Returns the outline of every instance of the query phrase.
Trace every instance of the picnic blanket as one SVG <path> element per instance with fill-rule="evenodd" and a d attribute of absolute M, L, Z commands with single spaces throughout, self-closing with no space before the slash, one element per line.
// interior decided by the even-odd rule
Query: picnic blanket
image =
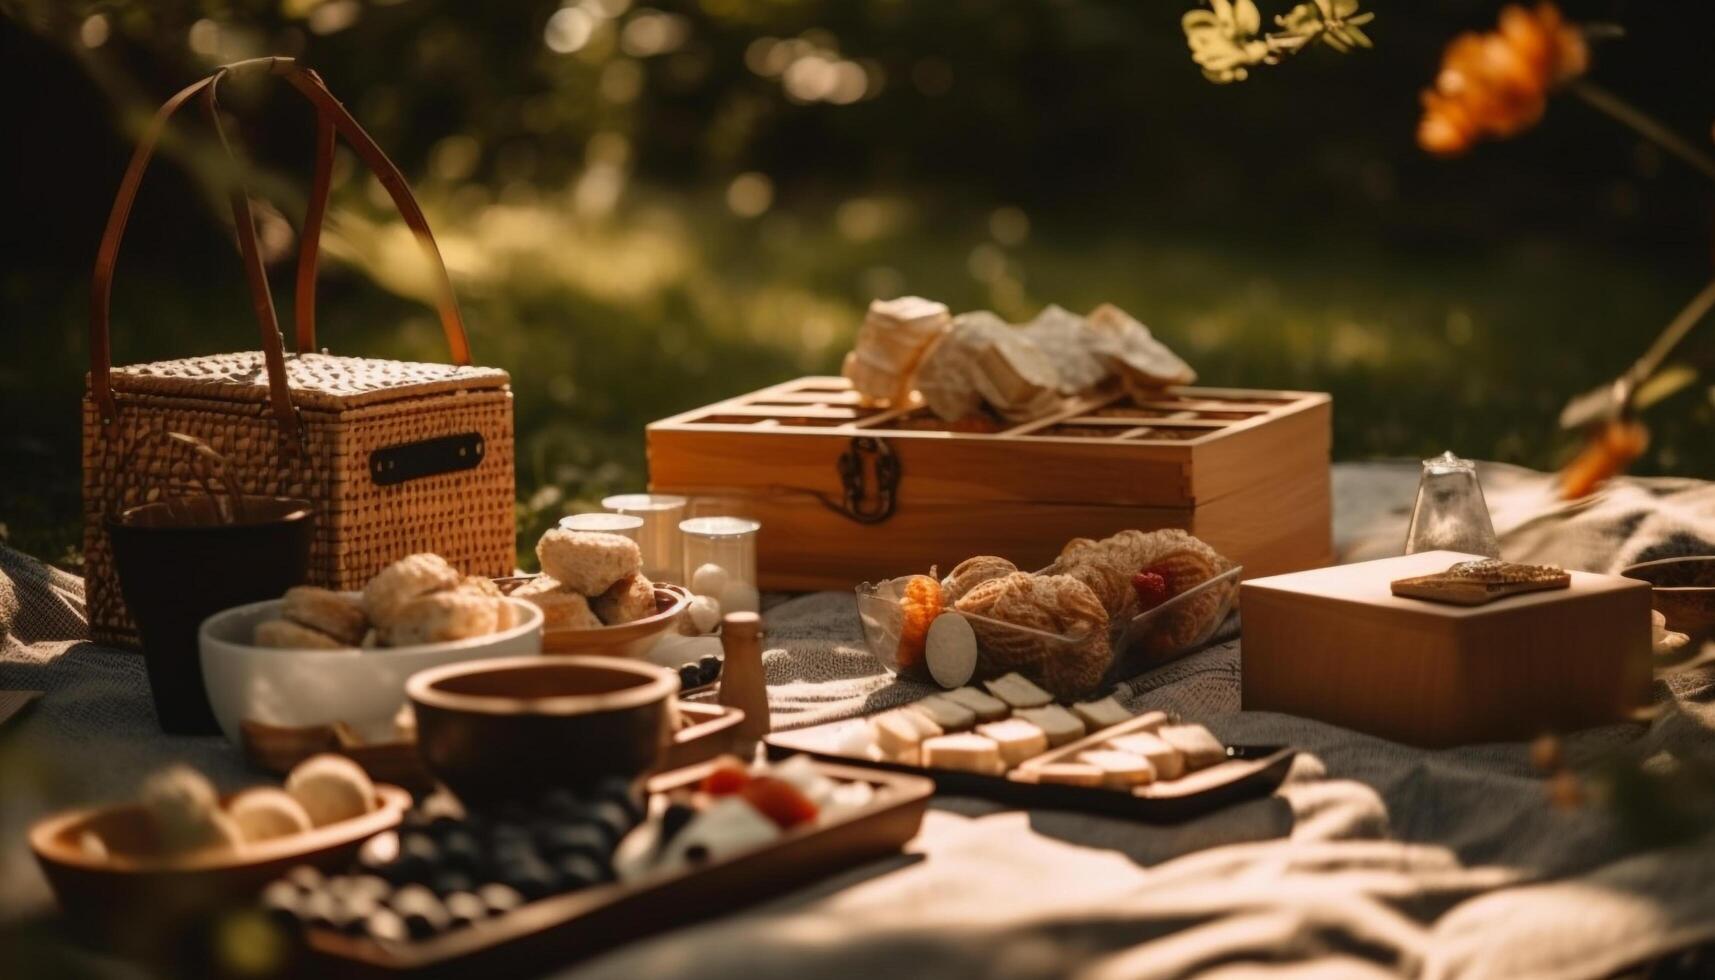
<path fill-rule="evenodd" d="M 1709 976 L 1715 964 L 1688 950 L 1715 940 L 1715 838 L 1650 849 L 1621 833 L 1607 806 L 1555 807 L 1521 743 L 1425 752 L 1299 718 L 1238 710 L 1239 648 L 1232 637 L 1124 685 L 1120 697 L 1135 708 L 1165 708 L 1205 722 L 1227 742 L 1288 743 L 1303 750 L 1277 794 L 1169 828 L 1072 813 L 1012 810 L 972 799 L 938 798 L 909 854 L 859 868 L 756 908 L 618 950 L 562 972 L 567 977 L 1077 976 L 1081 978 L 1266 977 L 1583 978 L 1645 968 Z M 18 608 L 0 659 L 0 688 L 35 687 L 48 695 L 0 740 L 0 918 L 41 909 L 48 898 L 21 839 L 29 818 L 55 806 L 126 796 L 149 767 L 177 758 L 196 764 L 227 787 L 257 780 L 219 739 L 169 738 L 154 731 L 139 659 L 92 646 L 49 624 L 76 610 L 79 583 L 0 552 Z M 1480 470 L 1506 557 L 1599 571 L 1670 554 L 1715 552 L 1715 485 L 1689 480 L 1623 480 L 1590 502 L 1560 504 L 1546 475 L 1487 464 Z M 776 728 L 796 727 L 901 704 L 927 691 L 883 676 L 867 654 L 851 596 L 827 593 L 795 598 L 769 610 L 766 662 Z M 1334 467 L 1336 541 L 1343 561 L 1398 553 L 1417 478 L 1416 464 L 1348 464 Z M 1619 725 L 1577 733 L 1566 742 L 1575 763 L 1624 746 L 1645 757 L 1709 755 L 1715 748 L 1715 678 L 1692 673 L 1656 687 L 1659 700 L 1675 708 L 1650 725 Z M 7 582 L 0 577 L 0 612 L 7 608 Z M 27 770 L 29 795 L 12 784 Z"/>

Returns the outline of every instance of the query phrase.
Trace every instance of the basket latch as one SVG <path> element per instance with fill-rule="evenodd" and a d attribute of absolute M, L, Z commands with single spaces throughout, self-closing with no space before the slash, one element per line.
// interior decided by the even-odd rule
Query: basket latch
<path fill-rule="evenodd" d="M 877 524 L 885 521 L 893 515 L 896 505 L 898 488 L 902 473 L 900 461 L 891 446 L 878 436 L 856 436 L 837 460 L 836 467 L 842 485 L 843 499 L 837 504 L 825 498 L 821 502 L 859 524 Z"/>

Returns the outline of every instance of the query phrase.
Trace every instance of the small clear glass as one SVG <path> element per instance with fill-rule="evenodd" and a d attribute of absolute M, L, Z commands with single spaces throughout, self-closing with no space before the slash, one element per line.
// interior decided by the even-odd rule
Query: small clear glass
<path fill-rule="evenodd" d="M 557 524 L 561 529 L 576 531 L 589 531 L 618 534 L 637 542 L 641 530 L 645 524 L 643 518 L 633 515 L 605 512 L 590 512 L 563 517 Z"/>
<path fill-rule="evenodd" d="M 632 493 L 605 497 L 602 502 L 603 507 L 617 514 L 637 517 L 643 521 L 635 537 L 642 552 L 644 575 L 653 581 L 679 584 L 685 583 L 686 569 L 682 561 L 679 525 L 685 515 L 687 500 L 684 496 L 643 493 Z"/>
<path fill-rule="evenodd" d="M 1446 550 L 1499 558 L 1500 549 L 1474 463 L 1449 452 L 1422 462 L 1422 474 L 1405 544 L 1406 554 L 1437 550 Z"/>
<path fill-rule="evenodd" d="M 760 598 L 757 586 L 756 543 L 761 523 L 747 518 L 725 516 L 709 516 L 684 520 L 679 525 L 683 541 L 684 566 L 688 573 L 686 584 L 694 594 L 711 596 L 719 603 L 722 614 L 740 611 L 759 611 Z"/>

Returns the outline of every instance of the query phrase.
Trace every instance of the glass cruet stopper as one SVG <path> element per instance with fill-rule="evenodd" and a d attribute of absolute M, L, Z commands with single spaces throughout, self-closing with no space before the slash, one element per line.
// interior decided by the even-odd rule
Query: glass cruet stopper
<path fill-rule="evenodd" d="M 1500 549 L 1474 463 L 1448 452 L 1422 462 L 1422 472 L 1405 544 L 1406 554 L 1435 550 L 1447 550 L 1498 558 Z"/>

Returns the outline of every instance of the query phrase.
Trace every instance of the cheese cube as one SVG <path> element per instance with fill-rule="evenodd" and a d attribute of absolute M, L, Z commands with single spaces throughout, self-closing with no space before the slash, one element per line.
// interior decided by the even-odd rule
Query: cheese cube
<path fill-rule="evenodd" d="M 992 739 L 973 733 L 962 733 L 936 737 L 925 740 L 922 746 L 923 764 L 928 767 L 950 769 L 988 775 L 1001 775 L 1005 770 L 999 745 Z"/>
<path fill-rule="evenodd" d="M 1104 783 L 1104 771 L 1093 764 L 1070 762 L 1068 763 L 1049 763 L 1034 768 L 1033 773 L 1039 783 L 1067 785 L 1087 787 L 1101 787 Z"/>
<path fill-rule="evenodd" d="M 1018 709 L 1016 716 L 1041 728 L 1047 736 L 1050 747 L 1057 747 L 1076 740 L 1085 734 L 1085 724 L 1070 711 L 1056 703 L 1037 708 Z"/>
<path fill-rule="evenodd" d="M 975 687 L 966 686 L 947 692 L 941 696 L 972 710 L 980 722 L 993 722 L 1007 717 L 1011 710 L 1005 702 Z"/>
<path fill-rule="evenodd" d="M 1215 736 L 1204 726 L 1196 724 L 1163 726 L 1156 734 L 1169 745 L 1181 752 L 1185 757 L 1187 770 L 1196 770 L 1215 765 L 1226 760 L 1225 749 Z"/>
<path fill-rule="evenodd" d="M 1049 746 L 1048 738 L 1041 728 L 1025 720 L 1014 718 L 978 726 L 977 732 L 997 743 L 1006 767 L 1011 768 L 1048 750 Z"/>
<path fill-rule="evenodd" d="M 1107 747 L 1141 756 L 1149 761 L 1155 770 L 1157 779 L 1166 780 L 1176 779 L 1186 771 L 1186 761 L 1183 754 L 1156 734 L 1145 732 L 1137 732 L 1108 739 Z"/>
<path fill-rule="evenodd" d="M 933 695 L 910 705 L 907 710 L 919 712 L 945 732 L 950 732 L 968 729 L 976 723 L 977 717 L 971 709 L 940 695 Z"/>
<path fill-rule="evenodd" d="M 1131 720 L 1132 714 L 1113 697 L 1110 696 L 1099 700 L 1074 704 L 1071 709 L 1086 725 L 1092 731 L 1113 726 Z"/>
<path fill-rule="evenodd" d="M 1128 788 L 1153 782 L 1155 775 L 1154 770 L 1149 761 L 1140 756 L 1110 749 L 1100 749 L 1082 752 L 1078 760 L 1099 768 L 1103 775 L 1103 785 L 1112 788 Z"/>
<path fill-rule="evenodd" d="M 1013 709 L 1039 707 L 1049 704 L 1053 700 L 1050 694 L 1017 673 L 1009 673 L 997 679 L 986 681 L 985 685 L 991 694 L 1010 705 Z"/>
<path fill-rule="evenodd" d="M 875 736 L 876 745 L 883 758 L 901 761 L 904 755 L 915 752 L 923 739 L 943 734 L 942 730 L 924 715 L 916 711 L 897 710 L 884 713 L 871 720 L 871 726 Z"/>

